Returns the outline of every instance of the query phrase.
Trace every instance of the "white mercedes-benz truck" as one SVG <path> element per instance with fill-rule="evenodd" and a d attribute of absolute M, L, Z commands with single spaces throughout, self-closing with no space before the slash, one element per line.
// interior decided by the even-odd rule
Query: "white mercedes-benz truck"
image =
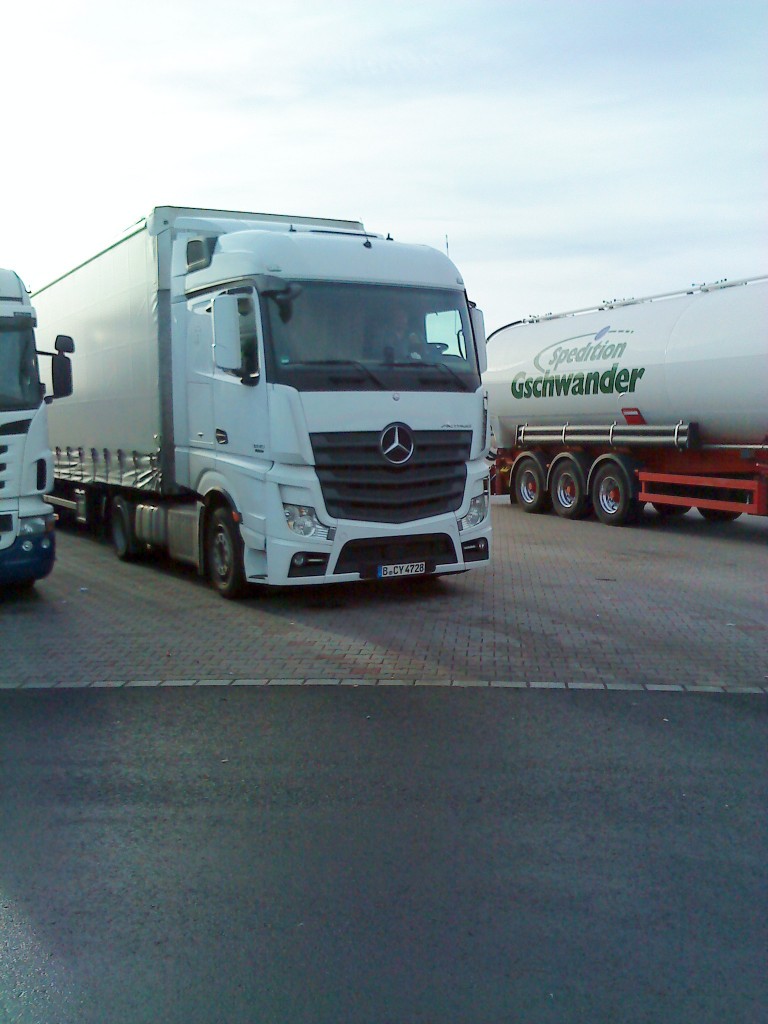
<path fill-rule="evenodd" d="M 0 268 L 0 586 L 29 587 L 52 571 L 55 558 L 54 512 L 44 500 L 45 491 L 53 484 L 53 467 L 48 435 L 48 401 L 70 394 L 72 389 L 71 363 L 67 354 L 73 350 L 71 338 L 55 338 L 56 353 L 38 353 L 35 341 L 35 313 L 28 292 L 19 276 L 12 270 Z M 38 354 L 52 355 L 53 392 L 48 397 L 39 377 Z"/>
<path fill-rule="evenodd" d="M 489 428 L 484 388 L 485 344 L 482 314 L 468 301 L 461 276 L 448 257 L 429 247 L 405 244 L 368 233 L 360 222 L 159 206 L 112 245 L 35 293 L 40 329 L 73 337 L 78 349 L 78 393 L 51 416 L 51 438 L 55 451 L 55 486 L 51 499 L 82 522 L 107 523 L 119 558 L 129 559 L 157 548 L 198 568 L 224 597 L 239 597 L 249 583 L 286 586 L 457 573 L 487 564 L 490 556 Z"/>

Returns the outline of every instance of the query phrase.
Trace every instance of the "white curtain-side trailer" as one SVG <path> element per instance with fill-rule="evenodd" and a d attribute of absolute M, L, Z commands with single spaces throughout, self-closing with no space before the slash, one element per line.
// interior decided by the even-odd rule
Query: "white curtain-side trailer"
<path fill-rule="evenodd" d="M 518 322 L 495 331 L 488 339 L 489 366 L 485 376 L 495 445 L 494 488 L 531 513 L 553 508 L 563 518 L 578 519 L 593 512 L 603 523 L 619 525 L 632 521 L 647 502 L 662 516 L 680 515 L 695 507 L 707 519 L 726 523 L 744 513 L 768 516 L 768 276 L 691 287 L 687 290 Z"/>
<path fill-rule="evenodd" d="M 368 233 L 360 222 L 160 206 L 116 243 L 35 293 L 41 330 L 71 335 L 78 347 L 78 393 L 50 417 L 56 482 L 51 499 L 83 521 L 107 525 L 120 558 L 133 558 L 159 548 L 205 572 L 222 596 L 239 596 L 249 583 L 284 586 L 449 574 L 488 564 L 490 553 L 487 404 L 481 378 L 486 358 L 482 314 L 468 301 L 460 274 L 446 256 L 428 247 L 402 244 Z"/>

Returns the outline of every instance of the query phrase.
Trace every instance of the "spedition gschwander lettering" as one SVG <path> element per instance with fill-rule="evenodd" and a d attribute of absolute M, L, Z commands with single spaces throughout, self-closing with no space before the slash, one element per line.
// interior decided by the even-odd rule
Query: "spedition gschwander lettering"
<path fill-rule="evenodd" d="M 614 363 L 609 369 L 602 371 L 576 372 L 565 374 L 551 374 L 548 370 L 542 375 L 534 377 L 530 376 L 523 371 L 515 375 L 511 385 L 511 392 L 514 399 L 543 398 L 600 394 L 620 394 L 633 393 L 639 380 L 644 376 L 645 367 L 625 368 L 619 369 L 618 363 Z"/>

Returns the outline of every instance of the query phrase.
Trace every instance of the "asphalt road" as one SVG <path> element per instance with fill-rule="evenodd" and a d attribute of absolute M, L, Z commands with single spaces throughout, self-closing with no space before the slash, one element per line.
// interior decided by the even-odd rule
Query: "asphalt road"
<path fill-rule="evenodd" d="M 766 897 L 766 699 L 760 695 L 380 687 L 212 687 L 8 692 L 1 694 L 2 778 L 0 849 L 0 1021 L 49 1024 L 194 1024 L 250 1022 L 453 1022 L 672 1022 L 684 1024 L 763 1022 L 768 1001 Z"/>
<path fill-rule="evenodd" d="M 165 562 L 117 563 L 107 545 L 79 533 L 60 533 L 57 569 L 28 596 L 2 595 L 0 615 L 0 1024 L 413 1024 L 571 1024 L 764 1024 L 768 999 L 766 716 L 768 712 L 766 522 L 746 519 L 719 529 L 695 516 L 623 530 L 526 515 L 494 501 L 494 567 L 423 587 L 349 586 L 297 593 L 260 593 L 237 605 L 221 600 L 190 571 Z"/>

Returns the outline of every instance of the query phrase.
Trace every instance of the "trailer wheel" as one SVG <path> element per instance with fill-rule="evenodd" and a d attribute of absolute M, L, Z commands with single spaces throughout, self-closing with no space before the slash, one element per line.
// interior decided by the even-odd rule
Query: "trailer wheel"
<path fill-rule="evenodd" d="M 132 561 L 138 556 L 140 549 L 135 534 L 134 525 L 133 508 L 131 504 L 126 498 L 119 496 L 113 499 L 111 507 L 111 537 L 113 546 L 118 558 L 123 561 Z"/>
<path fill-rule="evenodd" d="M 652 502 L 652 507 L 661 518 L 671 518 L 683 516 L 691 509 L 691 506 L 674 505 L 663 503 Z"/>
<path fill-rule="evenodd" d="M 592 500 L 596 516 L 603 524 L 619 526 L 630 523 L 636 518 L 638 511 L 638 503 L 629 473 L 618 461 L 611 460 L 603 464 L 596 470 L 592 485 Z"/>
<path fill-rule="evenodd" d="M 534 458 L 523 458 L 516 468 L 514 478 L 514 495 L 517 502 L 527 513 L 540 513 L 548 510 L 551 506 L 551 500 L 546 485 L 546 479 L 542 467 Z"/>
<path fill-rule="evenodd" d="M 573 520 L 584 517 L 589 509 L 589 494 L 585 478 L 580 468 L 573 460 L 569 458 L 557 464 L 552 473 L 550 483 L 550 491 L 552 503 L 555 513 L 560 517 Z"/>
<path fill-rule="evenodd" d="M 207 549 L 209 577 L 213 587 L 222 596 L 229 599 L 237 599 L 245 594 L 246 586 L 243 559 L 243 543 L 238 526 L 233 518 L 232 508 L 223 507 L 215 510 L 211 518 L 207 536 Z"/>
<path fill-rule="evenodd" d="M 725 523 L 733 521 L 743 514 L 739 511 L 734 511 L 706 508 L 698 508 L 697 510 L 702 517 L 709 522 L 718 523 Z"/>

